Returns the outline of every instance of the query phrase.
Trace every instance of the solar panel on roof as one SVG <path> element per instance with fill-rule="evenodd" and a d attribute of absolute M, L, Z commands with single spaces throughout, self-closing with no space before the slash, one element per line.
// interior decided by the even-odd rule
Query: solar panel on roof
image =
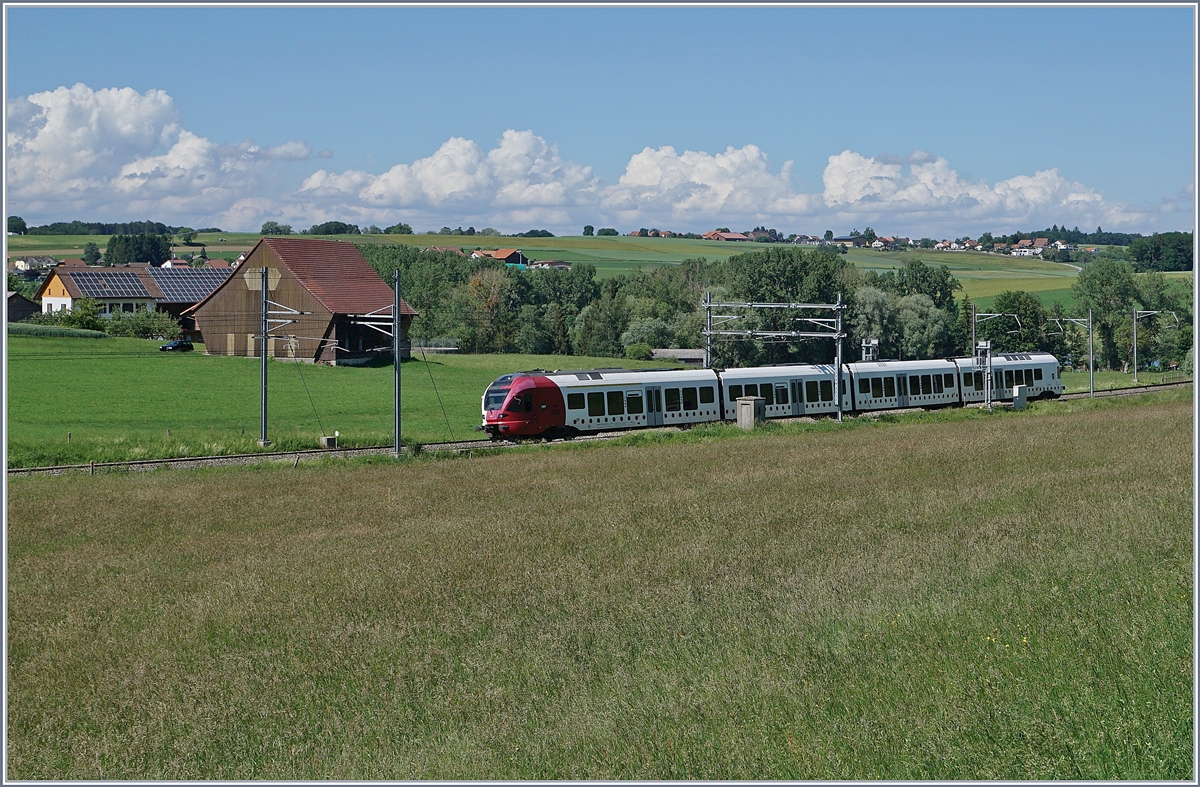
<path fill-rule="evenodd" d="M 84 296 L 94 298 L 147 298 L 151 296 L 136 273 L 128 271 L 77 271 L 71 271 L 71 277 Z"/>
<path fill-rule="evenodd" d="M 193 268 L 151 268 L 150 275 L 164 295 L 158 302 L 177 303 L 195 303 L 201 301 L 215 290 L 233 271 L 228 269 Z"/>

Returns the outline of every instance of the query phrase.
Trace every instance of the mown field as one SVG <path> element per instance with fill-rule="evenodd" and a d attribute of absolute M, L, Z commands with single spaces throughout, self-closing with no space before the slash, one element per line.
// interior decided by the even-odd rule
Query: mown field
<path fill-rule="evenodd" d="M 201 346 L 192 354 L 160 353 L 160 342 L 134 339 L 70 339 L 10 336 L 8 343 L 8 466 L 20 467 L 258 451 L 260 365 L 256 359 L 204 356 Z M 269 363 L 268 388 L 270 450 L 319 447 L 319 436 L 339 432 L 339 444 L 350 447 L 392 444 L 393 368 L 334 368 L 273 361 Z M 573 356 L 481 355 L 428 355 L 402 365 L 402 432 L 406 443 L 485 439 L 475 428 L 480 422 L 480 397 L 488 384 L 502 374 L 526 369 L 631 368 L 665 367 L 671 364 Z M 1100 371 L 1096 377 L 1097 390 L 1133 386 L 1132 375 Z M 1067 391 L 1087 391 L 1087 372 L 1064 373 Z M 1141 384 L 1158 383 L 1162 375 L 1141 373 Z"/>
<path fill-rule="evenodd" d="M 771 244 L 714 242 L 699 240 L 618 236 L 591 237 L 575 236 L 548 238 L 507 238 L 487 236 L 398 235 L 329 236 L 358 243 L 397 243 L 422 247 L 434 245 L 493 248 L 500 247 L 521 248 L 530 259 L 558 259 L 595 264 L 599 278 L 607 278 L 641 268 L 678 263 L 689 258 L 721 259 L 735 254 L 770 248 Z M 1078 272 L 1068 265 L 975 252 L 935 252 L 931 250 L 888 252 L 859 249 L 848 251 L 848 259 L 861 269 L 882 271 L 903 266 L 908 260 L 919 259 L 930 265 L 946 265 L 963 284 L 964 291 L 986 308 L 994 296 L 1006 290 L 1024 290 L 1037 294 L 1047 306 L 1057 300 L 1069 305 L 1075 302 L 1069 288 Z M 34 254 L 81 255 L 84 243 L 94 241 L 103 249 L 108 236 L 20 236 L 9 238 L 9 255 Z M 252 248 L 261 236 L 249 232 L 198 235 L 196 244 L 204 243 L 210 256 L 233 257 Z M 199 246 L 177 249 L 196 252 Z"/>
<path fill-rule="evenodd" d="M 256 359 L 204 355 L 202 346 L 189 354 L 159 353 L 160 342 L 134 339 L 64 339 L 8 336 L 8 464 L 15 467 L 259 451 L 260 362 Z M 371 368 L 329 367 L 270 361 L 268 375 L 268 435 L 273 443 L 269 450 L 319 447 L 319 436 L 338 432 L 341 446 L 391 445 L 393 441 L 393 367 Z M 479 439 L 480 401 L 487 384 L 504 373 L 537 368 L 568 369 L 622 366 L 629 368 L 663 367 L 669 364 L 571 356 L 451 355 L 419 355 L 402 366 L 402 430 L 405 441 L 427 442 Z"/>
<path fill-rule="evenodd" d="M 7 779 L 1104 779 L 1193 780 L 1192 402 L 1189 391 L 1119 400 L 1043 403 L 1019 414 L 969 411 L 771 427 L 751 435 L 716 426 L 677 435 L 643 433 L 618 444 L 525 448 L 497 455 L 131 474 L 11 479 L 8 499 Z"/>

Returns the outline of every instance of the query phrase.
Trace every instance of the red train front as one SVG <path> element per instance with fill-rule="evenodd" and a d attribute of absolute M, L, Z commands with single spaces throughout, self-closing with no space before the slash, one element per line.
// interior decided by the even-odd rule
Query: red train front
<path fill-rule="evenodd" d="M 542 374 L 527 372 L 505 375 L 494 381 L 485 392 L 482 402 L 483 420 L 482 429 L 493 439 L 512 437 L 555 436 L 565 433 L 565 408 L 561 391 L 555 383 Z"/>

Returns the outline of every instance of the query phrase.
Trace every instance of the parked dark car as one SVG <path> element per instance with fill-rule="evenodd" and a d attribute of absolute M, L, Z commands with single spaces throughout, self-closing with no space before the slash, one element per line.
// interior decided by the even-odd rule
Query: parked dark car
<path fill-rule="evenodd" d="M 171 341 L 164 345 L 160 346 L 160 351 L 173 352 L 189 352 L 194 350 L 193 344 L 189 341 L 180 339 Z"/>

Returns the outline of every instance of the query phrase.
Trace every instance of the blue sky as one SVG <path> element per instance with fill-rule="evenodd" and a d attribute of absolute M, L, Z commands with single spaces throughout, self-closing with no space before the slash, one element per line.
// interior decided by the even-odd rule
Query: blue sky
<path fill-rule="evenodd" d="M 7 210 L 31 221 L 148 219 L 253 230 L 268 218 L 302 226 L 330 218 L 380 226 L 405 220 L 419 230 L 471 224 L 516 232 L 536 226 L 573 234 L 585 223 L 628 231 L 642 226 L 700 232 L 718 225 L 747 229 L 760 224 L 794 232 L 847 231 L 870 224 L 886 233 L 951 237 L 1062 224 L 1145 232 L 1193 228 L 1195 153 L 1193 8 L 375 8 L 7 8 Z"/>

